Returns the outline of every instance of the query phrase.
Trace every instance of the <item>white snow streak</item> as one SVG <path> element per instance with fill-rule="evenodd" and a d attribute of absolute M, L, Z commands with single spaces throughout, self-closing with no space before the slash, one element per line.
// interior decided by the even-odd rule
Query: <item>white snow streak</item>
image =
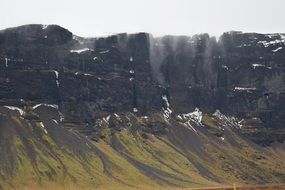
<path fill-rule="evenodd" d="M 8 58 L 5 58 L 5 67 L 8 67 Z"/>
<path fill-rule="evenodd" d="M 48 133 L 47 130 L 46 130 L 44 125 L 43 122 L 38 123 L 40 124 L 40 125 L 43 129 L 46 134 Z"/>
<path fill-rule="evenodd" d="M 42 104 L 38 104 L 32 107 L 34 109 L 38 108 L 40 106 L 52 107 L 53 108 L 58 109 L 58 105 L 54 104 L 50 104 L 40 103 Z"/>
<path fill-rule="evenodd" d="M 54 74 L 55 72 L 56 84 L 58 88 L 60 84 L 59 81 L 59 75 L 58 71 L 54 70 L 53 69 Z"/>
<path fill-rule="evenodd" d="M 95 51 L 93 49 L 85 48 L 81 49 L 75 50 L 70 50 L 71 53 L 78 53 L 79 54 L 86 51 Z"/>
<path fill-rule="evenodd" d="M 57 120 L 53 119 L 52 120 L 57 124 L 58 124 Z"/>
<path fill-rule="evenodd" d="M 282 49 L 282 47 L 278 47 L 277 49 L 272 50 L 272 52 L 276 52 Z"/>
<path fill-rule="evenodd" d="M 111 50 L 107 50 L 99 52 L 100 54 L 104 54 L 109 52 Z"/>
<path fill-rule="evenodd" d="M 14 106 L 2 106 L 11 110 L 18 111 L 22 117 L 25 113 L 22 109 Z"/>
<path fill-rule="evenodd" d="M 265 67 L 265 65 L 261 64 L 252 64 L 252 66 L 255 70 L 257 67 Z"/>
<path fill-rule="evenodd" d="M 170 105 L 168 99 L 166 95 L 162 95 L 162 99 L 163 99 L 166 105 L 166 108 L 162 108 L 163 112 L 163 115 L 166 120 L 170 120 L 169 119 L 171 115 L 172 111 L 170 108 Z"/>
<path fill-rule="evenodd" d="M 254 87 L 236 87 L 235 86 L 234 91 L 247 91 L 248 92 L 256 90 L 256 88 Z"/>

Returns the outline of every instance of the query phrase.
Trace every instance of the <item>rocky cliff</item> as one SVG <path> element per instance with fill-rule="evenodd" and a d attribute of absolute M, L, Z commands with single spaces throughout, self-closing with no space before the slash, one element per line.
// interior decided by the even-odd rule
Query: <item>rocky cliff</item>
<path fill-rule="evenodd" d="M 174 36 L 154 37 L 147 33 L 131 34 L 120 34 L 102 38 L 82 38 L 57 25 L 26 25 L 0 31 L 0 113 L 2 163 L 1 179 L 6 182 L 2 187 L 17 187 L 12 180 L 18 168 L 26 172 L 30 170 L 21 168 L 21 159 L 31 163 L 36 181 L 40 183 L 43 176 L 56 185 L 62 175 L 69 183 L 76 184 L 79 177 L 73 175 L 68 166 L 83 162 L 84 184 L 89 187 L 93 182 L 89 178 L 110 181 L 131 187 L 135 184 L 128 182 L 125 172 L 133 172 L 135 177 L 144 179 L 146 184 L 185 186 L 194 183 L 193 179 L 199 178 L 200 182 L 197 186 L 205 184 L 226 183 L 227 175 L 242 183 L 257 182 L 265 183 L 276 182 L 284 182 L 284 168 L 277 158 L 284 158 L 285 80 L 285 34 L 265 34 L 234 32 L 226 32 L 219 39 L 203 34 L 191 36 Z M 90 173 L 104 165 L 100 177 Z M 254 171 L 253 164 L 264 172 L 264 177 Z M 238 152 L 244 149 L 248 150 L 237 158 Z M 173 160 L 173 156 L 179 156 L 179 164 Z M 187 169 L 183 170 L 180 162 L 185 162 Z M 217 160 L 222 163 L 218 166 L 211 166 Z M 127 164 L 120 173 L 120 164 Z M 271 163 L 267 168 L 261 163 Z M 150 174 L 155 181 L 147 179 Z M 16 184 L 24 185 L 18 180 Z"/>

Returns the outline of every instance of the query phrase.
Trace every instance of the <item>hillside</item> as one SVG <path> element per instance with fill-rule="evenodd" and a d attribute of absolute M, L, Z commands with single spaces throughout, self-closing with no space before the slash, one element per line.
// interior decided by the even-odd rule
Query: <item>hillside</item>
<path fill-rule="evenodd" d="M 120 34 L 104 38 L 82 38 L 57 25 L 26 25 L 0 31 L 0 189 L 113 189 L 149 189 L 193 187 L 214 187 L 232 185 L 280 184 L 285 183 L 285 130 L 284 126 L 285 112 L 284 106 L 285 94 L 284 66 L 285 56 L 285 34 L 265 34 L 234 32 L 226 32 L 217 40 L 207 34 L 201 34 L 190 37 L 186 36 L 168 36 L 157 38 L 145 33 L 133 34 Z"/>

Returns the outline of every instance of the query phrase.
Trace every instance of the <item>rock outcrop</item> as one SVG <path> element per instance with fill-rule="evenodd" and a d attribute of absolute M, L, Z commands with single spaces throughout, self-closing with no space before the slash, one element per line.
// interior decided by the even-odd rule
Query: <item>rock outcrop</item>
<path fill-rule="evenodd" d="M 285 34 L 265 34 L 234 32 L 224 33 L 219 40 L 206 34 L 201 34 L 190 37 L 184 36 L 168 36 L 157 38 L 145 33 L 133 34 L 119 34 L 104 38 L 82 38 L 57 25 L 27 25 L 0 31 L 0 91 L 1 105 L 21 106 L 34 105 L 40 103 L 57 104 L 64 117 L 64 121 L 93 125 L 98 118 L 105 117 L 111 113 L 126 112 L 134 112 L 138 115 L 148 115 L 161 110 L 166 106 L 162 97 L 166 96 L 173 115 L 192 112 L 196 106 L 205 113 L 214 113 L 218 108 L 222 113 L 242 119 L 249 125 L 249 129 L 264 131 L 268 129 L 284 129 L 285 109 L 284 101 L 285 97 L 284 71 L 285 51 Z"/>

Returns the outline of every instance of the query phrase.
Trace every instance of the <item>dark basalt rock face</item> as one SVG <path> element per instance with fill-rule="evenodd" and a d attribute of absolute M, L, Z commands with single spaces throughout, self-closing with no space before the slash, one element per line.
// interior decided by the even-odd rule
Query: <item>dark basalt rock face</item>
<path fill-rule="evenodd" d="M 196 106 L 206 113 L 212 113 L 218 108 L 222 113 L 242 119 L 255 129 L 262 131 L 267 128 L 278 130 L 284 128 L 285 110 L 285 82 L 284 78 L 285 48 L 285 34 L 264 34 L 233 32 L 224 33 L 218 40 L 206 34 L 195 35 L 191 37 L 183 36 L 168 36 L 157 38 L 145 33 L 133 34 L 120 34 L 104 38 L 82 38 L 74 35 L 67 30 L 55 25 L 44 26 L 40 25 L 27 25 L 0 31 L 0 105 L 22 106 L 23 101 L 30 104 L 44 103 L 57 104 L 64 117 L 64 122 L 74 122 L 94 124 L 97 118 L 104 117 L 111 113 L 128 112 L 134 112 L 139 115 L 148 115 L 161 110 L 165 105 L 161 96 L 166 95 L 174 115 L 175 114 L 192 112 Z M 255 133 L 251 132 L 248 136 L 256 139 Z M 279 135 L 277 140 L 284 138 Z M 267 129 L 262 134 L 269 133 Z M 270 142 L 276 136 L 272 135 Z M 259 138 L 256 142 L 260 142 Z"/>

